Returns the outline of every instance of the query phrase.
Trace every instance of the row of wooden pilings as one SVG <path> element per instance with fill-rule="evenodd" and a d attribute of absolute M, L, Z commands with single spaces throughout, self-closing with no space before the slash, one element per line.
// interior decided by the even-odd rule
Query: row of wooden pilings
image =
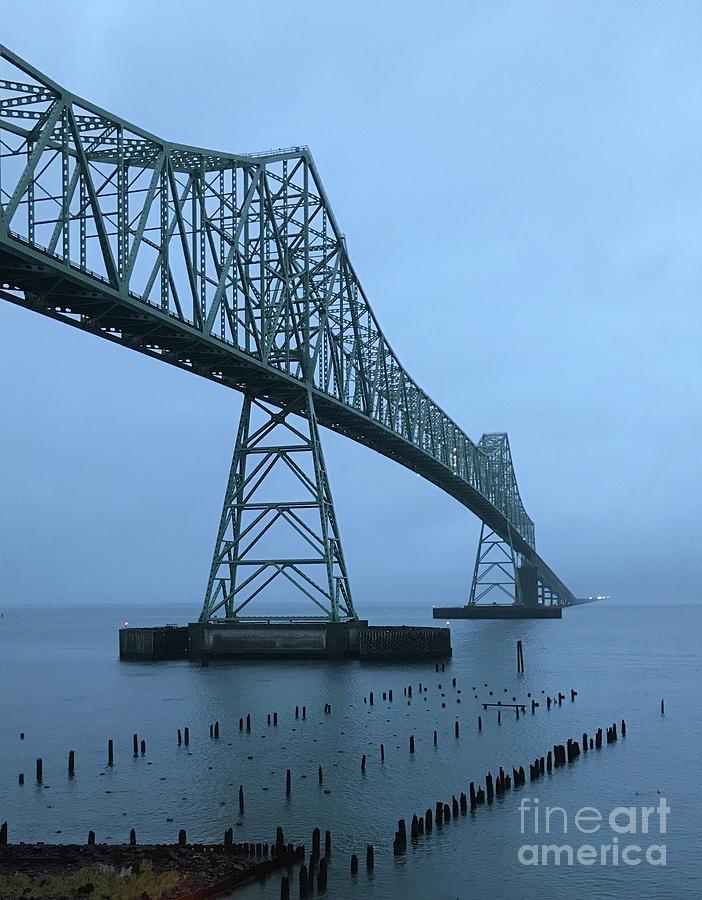
<path fill-rule="evenodd" d="M 145 739 L 139 739 L 138 733 L 134 733 L 132 737 L 132 749 L 134 758 L 146 755 L 147 747 Z M 190 727 L 177 728 L 177 745 L 188 747 L 190 743 Z M 251 714 L 239 718 L 239 731 L 251 733 Z M 107 765 L 111 768 L 114 764 L 114 740 L 110 738 L 107 742 Z M 220 724 L 218 720 L 208 726 L 210 739 L 220 740 Z M 43 781 L 44 770 L 42 758 L 36 758 L 36 780 L 40 785 Z M 75 774 L 75 750 L 70 750 L 68 756 L 68 775 L 72 778 Z M 278 726 L 278 712 L 267 715 L 268 725 Z M 295 718 L 298 719 L 302 709 L 302 718 L 306 719 L 306 706 L 295 706 Z M 25 773 L 20 771 L 17 782 L 22 786 L 25 782 Z M 331 714 L 332 708 L 330 703 L 324 703 L 324 714 Z M 20 740 L 24 740 L 25 735 L 23 731 L 20 735 Z"/>
<path fill-rule="evenodd" d="M 321 850 L 321 833 L 319 828 L 314 828 L 312 835 L 312 847 L 308 862 L 305 862 L 305 849 L 303 844 L 298 848 L 299 852 L 296 860 L 301 862 L 298 874 L 299 898 L 307 898 L 313 893 L 316 879 L 317 888 L 321 891 L 325 890 L 327 885 L 329 860 L 332 850 L 331 833 L 328 829 L 325 833 L 323 856 Z M 281 878 L 280 889 L 281 900 L 287 900 L 290 896 L 291 880 L 290 876 L 286 875 Z M 277 830 L 277 839 L 282 840 L 282 829 L 280 826 Z"/>
<path fill-rule="evenodd" d="M 471 781 L 468 794 L 461 792 L 459 797 L 453 796 L 450 804 L 438 800 L 434 809 L 428 808 L 423 815 L 414 814 L 411 821 L 411 837 L 414 841 L 426 833 L 460 815 L 466 816 L 470 807 L 471 813 L 475 813 L 478 807 L 500 796 L 509 790 L 526 784 L 526 771 L 521 765 L 518 769 L 513 766 L 511 776 L 501 766 L 495 776 L 489 771 L 485 777 L 485 788 Z M 566 744 L 554 745 L 552 750 L 529 764 L 529 781 L 536 781 L 545 773 L 575 760 L 581 753 L 578 740 L 568 739 Z M 407 849 L 407 831 L 405 819 L 400 818 L 393 842 L 393 855 L 401 855 Z M 603 731 L 600 727 L 593 738 L 588 738 L 587 732 L 582 734 L 582 745 L 584 750 L 602 748 Z M 607 744 L 618 740 L 617 726 L 614 722 L 606 731 Z M 626 736 L 626 722 L 621 719 L 621 735 Z"/>

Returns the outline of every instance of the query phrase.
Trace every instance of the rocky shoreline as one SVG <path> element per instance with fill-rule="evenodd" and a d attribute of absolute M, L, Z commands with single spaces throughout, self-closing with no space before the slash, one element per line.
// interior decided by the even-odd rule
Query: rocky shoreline
<path fill-rule="evenodd" d="M 291 866 L 300 853 L 290 844 L 280 846 L 261 844 L 227 844 L 186 844 L 128 845 L 8 844 L 0 847 L 0 898 L 49 898 L 53 900 L 78 897 L 119 898 L 139 900 L 201 900 L 228 894 L 244 883 L 256 879 L 263 879 L 275 871 Z"/>

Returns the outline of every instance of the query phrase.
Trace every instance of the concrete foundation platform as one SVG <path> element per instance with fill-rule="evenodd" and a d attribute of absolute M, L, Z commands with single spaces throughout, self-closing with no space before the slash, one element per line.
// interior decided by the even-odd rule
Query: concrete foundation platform
<path fill-rule="evenodd" d="M 168 625 L 154 628 L 120 628 L 119 636 L 120 660 L 141 660 L 145 659 L 162 660 L 188 658 L 188 628 L 184 626 L 176 626 Z"/>
<path fill-rule="evenodd" d="M 467 606 L 451 607 L 433 607 L 433 619 L 472 619 L 476 620 L 513 619 L 562 619 L 562 608 L 558 606 L 537 606 L 497 605 L 485 605 L 476 604 Z"/>
<path fill-rule="evenodd" d="M 367 621 L 347 623 L 335 623 L 323 621 L 263 621 L 259 622 L 243 621 L 192 623 L 188 626 L 189 656 L 193 660 L 214 659 L 314 658 L 325 659 L 341 659 L 359 655 L 359 635 L 362 628 L 367 627 Z"/>
<path fill-rule="evenodd" d="M 323 660 L 341 659 L 384 660 L 445 659 L 452 655 L 449 629 L 439 627 L 369 626 L 367 621 L 331 622 L 324 620 L 295 621 L 264 620 L 260 621 L 230 621 L 194 623 L 182 628 L 120 628 L 120 658 L 124 660 L 150 660 L 188 658 L 194 661 L 206 662 L 210 660 L 318 659 Z"/>

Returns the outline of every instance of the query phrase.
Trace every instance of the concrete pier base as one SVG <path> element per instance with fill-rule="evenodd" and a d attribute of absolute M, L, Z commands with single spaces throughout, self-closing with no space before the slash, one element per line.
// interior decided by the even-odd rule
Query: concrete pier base
<path fill-rule="evenodd" d="M 480 620 L 493 619 L 562 619 L 562 608 L 558 606 L 532 606 L 500 605 L 496 604 L 486 605 L 476 604 L 456 607 L 433 607 L 433 619 L 476 619 Z"/>
<path fill-rule="evenodd" d="M 150 660 L 188 658 L 194 661 L 263 659 L 338 659 L 387 660 L 448 659 L 452 654 L 449 628 L 443 627 L 369 626 L 367 621 L 331 622 L 324 620 L 297 621 L 293 620 L 225 621 L 191 623 L 183 628 L 120 628 L 120 658 L 124 660 Z"/>
<path fill-rule="evenodd" d="M 337 659 L 359 656 L 359 632 L 369 624 L 365 621 L 337 623 L 322 621 L 274 621 L 230 621 L 199 623 L 191 623 L 188 627 L 189 658 L 197 660 L 210 659 L 316 658 L 323 659 Z"/>

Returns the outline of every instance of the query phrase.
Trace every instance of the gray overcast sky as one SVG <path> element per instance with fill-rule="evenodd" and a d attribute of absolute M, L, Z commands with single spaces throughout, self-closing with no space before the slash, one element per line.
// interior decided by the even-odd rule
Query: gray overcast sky
<path fill-rule="evenodd" d="M 314 155 L 355 265 L 387 337 L 414 378 L 477 440 L 484 431 L 509 431 L 521 493 L 536 528 L 538 550 L 577 594 L 605 591 L 624 601 L 699 601 L 701 381 L 699 300 L 702 282 L 702 6 L 695 2 L 355 2 L 279 0 L 180 3 L 145 0 L 49 3 L 26 0 L 3 5 L 1 41 L 60 83 L 116 113 L 172 140 L 239 152 L 307 143 Z M 240 406 L 240 395 L 8 304 L 0 304 L 1 455 L 0 460 L 0 600 L 179 600 L 201 605 Z M 478 529 L 475 517 L 438 489 L 370 451 L 325 432 L 323 438 L 357 606 L 362 614 L 374 600 L 462 600 L 467 593 Z"/>

